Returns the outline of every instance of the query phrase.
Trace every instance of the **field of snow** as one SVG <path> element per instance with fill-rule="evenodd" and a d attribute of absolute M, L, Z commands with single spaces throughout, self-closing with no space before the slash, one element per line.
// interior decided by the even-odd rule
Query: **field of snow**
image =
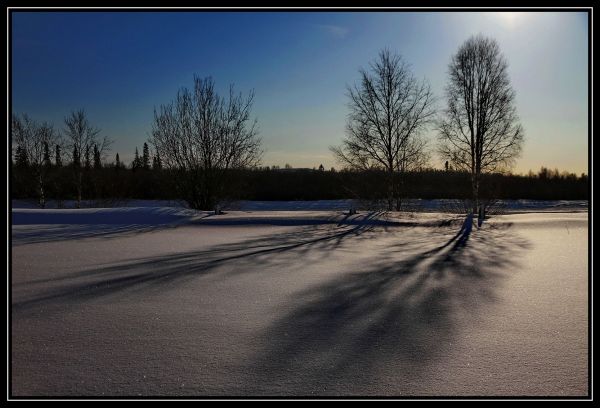
<path fill-rule="evenodd" d="M 588 220 L 587 211 L 507 214 L 493 217 L 479 229 L 463 217 L 435 212 L 398 214 L 363 212 L 353 215 L 323 209 L 287 211 L 272 207 L 269 211 L 233 210 L 218 216 L 182 208 L 144 206 L 80 210 L 32 209 L 12 206 L 10 390 L 12 396 L 396 396 L 584 396 L 588 394 Z"/>

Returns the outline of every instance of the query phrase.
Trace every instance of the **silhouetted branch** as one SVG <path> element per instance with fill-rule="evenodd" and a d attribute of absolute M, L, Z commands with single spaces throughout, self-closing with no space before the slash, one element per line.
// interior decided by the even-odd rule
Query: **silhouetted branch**
<path fill-rule="evenodd" d="M 447 106 L 438 124 L 438 130 L 440 143 L 439 150 L 441 156 L 451 162 L 456 169 L 471 172 L 472 182 L 473 212 L 479 212 L 480 186 L 481 174 L 500 171 L 511 166 L 520 153 L 523 141 L 523 130 L 516 112 L 515 93 L 510 84 L 507 69 L 508 65 L 495 40 L 480 35 L 469 38 L 452 58 L 449 67 L 449 80 L 446 90 Z"/>
<path fill-rule="evenodd" d="M 370 65 L 370 71 L 360 70 L 360 83 L 348 88 L 349 107 L 350 111 L 347 124 L 347 136 L 339 147 L 329 148 L 341 163 L 348 168 L 356 170 L 384 169 L 389 173 L 388 208 L 392 209 L 395 200 L 395 209 L 399 209 L 401 194 L 401 176 L 404 172 L 424 167 L 428 160 L 428 156 L 425 152 L 425 140 L 421 138 L 421 133 L 432 120 L 435 113 L 433 95 L 429 85 L 425 80 L 419 81 L 414 78 L 407 63 L 402 60 L 400 56 L 391 54 L 387 49 L 379 53 L 379 59 Z"/>

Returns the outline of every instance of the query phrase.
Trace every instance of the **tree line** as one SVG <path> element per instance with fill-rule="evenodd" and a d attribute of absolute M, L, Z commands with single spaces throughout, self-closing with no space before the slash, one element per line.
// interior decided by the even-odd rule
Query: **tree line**
<path fill-rule="evenodd" d="M 427 79 L 417 79 L 404 58 L 384 49 L 367 69 L 360 69 L 358 83 L 347 87 L 348 109 L 346 135 L 340 145 L 329 148 L 342 166 L 342 172 L 326 171 L 321 165 L 318 171 L 281 171 L 259 167 L 262 151 L 256 120 L 251 113 L 255 93 L 236 93 L 232 84 L 225 96 L 218 95 L 213 79 L 194 76 L 193 87 L 179 89 L 173 100 L 154 109 L 151 134 L 140 155 L 137 149 L 132 163 L 125 165 L 116 153 L 114 162 L 107 159 L 111 140 L 100 136 L 100 130 L 91 124 L 82 109 L 65 116 L 62 132 L 47 123 L 37 123 L 26 115 L 13 116 L 11 129 L 13 145 L 12 197 L 37 197 L 42 208 L 48 198 L 76 200 L 78 207 L 84 198 L 178 198 L 186 201 L 191 208 L 211 210 L 225 199 L 312 199 L 357 198 L 384 202 L 387 210 L 402 210 L 405 198 L 462 198 L 468 201 L 472 213 L 482 218 L 490 202 L 497 198 L 587 199 L 587 176 L 557 175 L 543 168 L 538 175 L 514 176 L 509 171 L 522 149 L 524 131 L 516 111 L 515 94 L 508 77 L 508 64 L 495 40 L 479 35 L 467 39 L 451 57 L 445 94 L 445 108 L 439 109 Z M 429 169 L 430 156 L 435 152 L 446 161 L 445 171 Z M 433 148 L 425 135 L 432 131 L 438 136 Z"/>
<path fill-rule="evenodd" d="M 362 171 L 346 170 L 303 169 L 281 168 L 277 165 L 247 169 L 230 170 L 229 179 L 233 181 L 228 183 L 222 193 L 221 201 L 249 200 L 328 200 L 352 198 L 387 205 L 387 192 L 386 173 L 380 170 L 366 170 Z M 181 199 L 174 181 L 178 174 L 157 164 L 155 154 L 140 155 L 130 163 L 119 161 L 117 153 L 113 162 L 97 165 L 83 166 L 82 198 L 86 200 L 106 202 L 111 200 L 144 199 L 174 200 Z M 521 175 L 496 173 L 483 175 L 482 200 L 509 199 L 565 200 L 589 200 L 588 176 L 584 174 L 578 175 L 542 167 L 538 172 Z M 453 170 L 423 169 L 407 172 L 404 176 L 404 187 L 402 199 L 454 199 L 469 200 L 471 192 L 470 176 L 468 172 Z M 73 164 L 65 161 L 56 163 L 52 154 L 46 172 L 45 201 L 52 200 L 59 204 L 66 200 L 77 200 L 78 192 L 75 182 Z M 17 199 L 39 198 L 33 168 L 22 162 L 11 161 L 11 197 Z"/>

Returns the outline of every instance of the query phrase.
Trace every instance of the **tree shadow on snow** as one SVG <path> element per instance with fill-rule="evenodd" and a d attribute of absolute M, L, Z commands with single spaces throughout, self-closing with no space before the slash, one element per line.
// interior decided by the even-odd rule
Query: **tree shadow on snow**
<path fill-rule="evenodd" d="M 112 224 L 90 226 L 85 224 L 79 225 L 58 224 L 52 225 L 37 225 L 31 229 L 20 226 L 11 230 L 12 246 L 16 246 L 40 243 L 70 240 L 77 240 L 91 238 L 114 238 L 143 233 L 150 232 L 166 228 L 174 228 L 176 225 L 162 224 L 155 225 L 133 224 L 110 225 Z"/>
<path fill-rule="evenodd" d="M 271 216 L 262 214 L 251 216 L 242 216 L 226 217 L 216 216 L 212 213 L 206 213 L 195 216 L 175 217 L 165 220 L 160 219 L 160 213 L 156 214 L 158 218 L 151 222 L 147 219 L 135 220 L 145 213 L 137 214 L 132 209 L 124 208 L 122 214 L 118 214 L 114 220 L 105 215 L 93 216 L 99 219 L 90 218 L 90 214 L 54 214 L 50 217 L 46 214 L 13 214 L 14 224 L 11 233 L 11 246 L 16 246 L 40 243 L 86 239 L 108 239 L 119 238 L 184 226 L 192 227 L 213 226 L 295 226 L 300 227 L 338 225 L 368 227 L 382 226 L 381 227 L 415 226 L 415 222 L 395 220 L 383 217 L 384 212 L 371 212 L 355 216 L 346 215 L 342 218 L 336 214 L 332 216 Z M 131 210 L 131 215 L 127 214 L 124 210 Z"/>
<path fill-rule="evenodd" d="M 49 311 L 51 306 L 61 307 L 66 303 L 76 303 L 100 297 L 135 291 L 151 294 L 154 289 L 159 293 L 207 274 L 219 272 L 230 275 L 246 272 L 245 265 L 252 266 L 257 264 L 286 265 L 309 253 L 324 257 L 337 248 L 348 238 L 361 239 L 372 238 L 376 236 L 375 228 L 386 224 L 382 213 L 372 212 L 357 217 L 350 222 L 310 225 L 288 232 L 268 235 L 227 244 L 214 246 L 206 249 L 170 254 L 107 265 L 50 278 L 33 280 L 13 285 L 13 311 L 21 312 L 42 307 Z M 389 225 L 411 225 L 411 223 L 393 223 Z M 30 293 L 23 296 L 18 296 L 22 291 Z"/>
<path fill-rule="evenodd" d="M 300 259 L 315 263 L 338 250 L 361 251 L 361 245 L 368 240 L 392 236 L 392 243 L 367 259 L 366 267 L 358 263 L 351 270 L 336 274 L 329 280 L 293 294 L 286 306 L 287 312 L 251 342 L 266 346 L 242 363 L 247 374 L 236 385 L 246 395 L 347 395 L 353 392 L 367 394 L 375 382 L 381 387 L 385 372 L 402 372 L 407 380 L 416 381 L 429 363 L 442 357 L 465 322 L 474 323 L 485 311 L 486 305 L 497 300 L 496 291 L 509 272 L 517 267 L 520 252 L 530 246 L 506 225 L 485 224 L 483 228 L 472 232 L 472 219 L 424 223 L 378 223 L 384 214 L 368 213 L 355 218 L 354 222 L 306 226 L 288 232 L 263 236 L 204 249 L 107 265 L 49 279 L 32 281 L 13 286 L 12 314 L 17 315 L 59 312 L 74 305 L 107 297 L 152 296 L 179 287 L 209 274 L 220 274 L 226 279 L 237 274 L 252 273 L 265 280 L 275 273 L 290 273 L 285 266 L 296 265 Z M 387 384 L 391 394 L 399 384 Z M 257 269 L 256 265 L 283 267 Z M 411 228 L 426 228 L 413 234 Z"/>
<path fill-rule="evenodd" d="M 429 363 L 443 357 L 463 323 L 473 324 L 484 312 L 486 305 L 497 300 L 495 293 L 507 273 L 517 265 L 518 252 L 529 247 L 528 242 L 514 235 L 510 229 L 488 225 L 472 235 L 472 219 L 467 218 L 458 232 L 449 239 L 426 251 L 407 256 L 402 256 L 412 248 L 389 247 L 387 256 L 363 270 L 346 274 L 300 293 L 294 301 L 292 311 L 269 327 L 257 341 L 270 345 L 248 365 L 249 379 L 244 389 L 246 394 L 265 395 L 323 395 L 378 394 L 376 390 L 387 389 L 386 394 L 394 395 L 416 391 L 420 377 Z M 392 383 L 399 378 L 405 378 L 411 385 Z M 419 241 L 413 248 L 424 245 Z M 431 241 L 439 239 L 432 235 Z"/>

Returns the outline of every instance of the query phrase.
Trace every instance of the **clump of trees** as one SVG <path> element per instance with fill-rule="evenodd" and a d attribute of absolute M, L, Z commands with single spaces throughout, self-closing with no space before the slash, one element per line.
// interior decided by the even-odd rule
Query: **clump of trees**
<path fill-rule="evenodd" d="M 149 150 L 148 155 L 154 165 L 150 167 L 139 166 L 133 161 L 126 164 L 117 152 L 112 162 L 99 156 L 99 149 L 92 149 L 89 166 L 85 166 L 85 159 L 79 163 L 70 158 L 63 158 L 61 144 L 57 144 L 54 149 L 48 149 L 50 153 L 48 159 L 43 161 L 44 201 L 40 200 L 38 184 L 38 165 L 27 159 L 23 149 L 19 145 L 14 148 L 11 164 L 11 197 L 17 199 L 28 199 L 35 198 L 41 208 L 50 200 L 54 200 L 59 208 L 63 205 L 64 200 L 74 200 L 76 206 L 82 207 L 85 201 L 91 201 L 96 205 L 111 205 L 125 199 L 173 199 L 177 198 L 172 181 L 174 174 L 161 168 L 159 155 Z M 82 176 L 80 185 L 77 174 L 81 171 Z"/>
<path fill-rule="evenodd" d="M 155 110 L 150 142 L 155 150 L 153 155 L 148 143 L 144 143 L 141 156 L 136 146 L 134 161 L 128 167 L 116 153 L 114 163 L 105 162 L 111 141 L 107 136 L 100 137 L 100 130 L 91 124 L 83 109 L 73 112 L 64 119 L 64 128 L 60 136 L 49 123 L 38 124 L 27 116 L 13 116 L 11 129 L 13 148 L 11 197 L 16 198 L 38 197 L 39 206 L 44 207 L 49 195 L 60 203 L 64 199 L 75 199 L 79 209 L 83 199 L 153 198 L 184 199 L 192 209 L 213 209 L 224 197 L 237 195 L 232 191 L 236 176 L 241 170 L 254 167 L 259 163 L 261 152 L 256 120 L 250 117 L 254 96 L 252 91 L 246 97 L 235 93 L 232 84 L 227 97 L 218 96 L 212 79 L 195 77 L 193 90 L 183 89 L 178 92 L 175 100 Z M 52 164 L 50 149 L 54 150 L 55 160 Z"/>
<path fill-rule="evenodd" d="M 160 156 L 162 166 L 176 174 L 174 180 L 179 196 L 187 202 L 192 209 L 213 210 L 224 195 L 231 174 L 230 170 L 249 168 L 258 165 L 261 155 L 260 140 L 257 136 L 257 121 L 250 116 L 255 93 L 251 92 L 246 96 L 234 93 L 234 88 L 231 84 L 228 97 L 222 97 L 216 92 L 214 82 L 210 77 L 204 79 L 194 76 L 194 86 L 191 90 L 184 88 L 177 93 L 175 100 L 155 110 L 150 142 Z"/>
<path fill-rule="evenodd" d="M 478 35 L 467 39 L 450 61 L 448 83 L 446 89 L 446 108 L 437 114 L 434 108 L 434 99 L 427 81 L 417 81 L 402 58 L 385 50 L 380 53 L 378 60 L 371 64 L 369 71 L 360 70 L 360 83 L 348 89 L 349 107 L 347 134 L 341 146 L 332 148 L 333 153 L 346 169 L 357 171 L 383 171 L 381 175 L 386 181 L 388 209 L 401 210 L 401 197 L 407 193 L 405 183 L 406 173 L 426 166 L 429 157 L 422 134 L 435 119 L 438 135 L 438 152 L 446 163 L 446 170 L 452 169 L 470 174 L 470 197 L 472 212 L 482 219 L 488 206 L 493 203 L 498 193 L 493 185 L 483 186 L 490 178 L 483 175 L 508 171 L 521 151 L 524 135 L 516 110 L 515 93 L 510 84 L 507 60 L 502 56 L 498 43 L 493 39 Z"/>
<path fill-rule="evenodd" d="M 105 136 L 101 138 L 99 136 L 100 130 L 92 125 L 89 121 L 83 109 L 71 112 L 64 120 L 65 127 L 63 133 L 68 151 L 72 153 L 72 158 L 71 169 L 77 193 L 77 208 L 80 208 L 83 194 L 84 183 L 89 184 L 89 180 L 84 180 L 84 177 L 89 179 L 92 165 L 90 154 L 93 154 L 93 168 L 98 170 L 101 166 L 101 159 L 107 152 L 112 141 Z"/>
<path fill-rule="evenodd" d="M 15 156 L 16 166 L 21 172 L 20 176 L 25 179 L 31 178 L 30 186 L 34 186 L 35 193 L 40 207 L 44 208 L 46 203 L 50 169 L 51 167 L 50 148 L 58 145 L 59 136 L 52 126 L 46 122 L 42 123 L 38 123 L 25 114 L 19 116 L 13 115 L 11 122 L 11 130 L 15 152 Z"/>
<path fill-rule="evenodd" d="M 370 64 L 370 70 L 360 69 L 360 82 L 352 87 L 348 87 L 349 113 L 347 125 L 347 134 L 341 146 L 330 148 L 338 160 L 348 169 L 363 171 L 372 170 L 385 170 L 388 210 L 400 210 L 403 191 L 404 174 L 408 171 L 420 168 L 426 163 L 428 158 L 425 149 L 425 141 L 422 137 L 422 133 L 431 122 L 435 113 L 433 95 L 427 80 L 417 80 L 413 75 L 407 63 L 398 55 L 393 54 L 388 50 L 383 50 L 376 61 Z"/>

